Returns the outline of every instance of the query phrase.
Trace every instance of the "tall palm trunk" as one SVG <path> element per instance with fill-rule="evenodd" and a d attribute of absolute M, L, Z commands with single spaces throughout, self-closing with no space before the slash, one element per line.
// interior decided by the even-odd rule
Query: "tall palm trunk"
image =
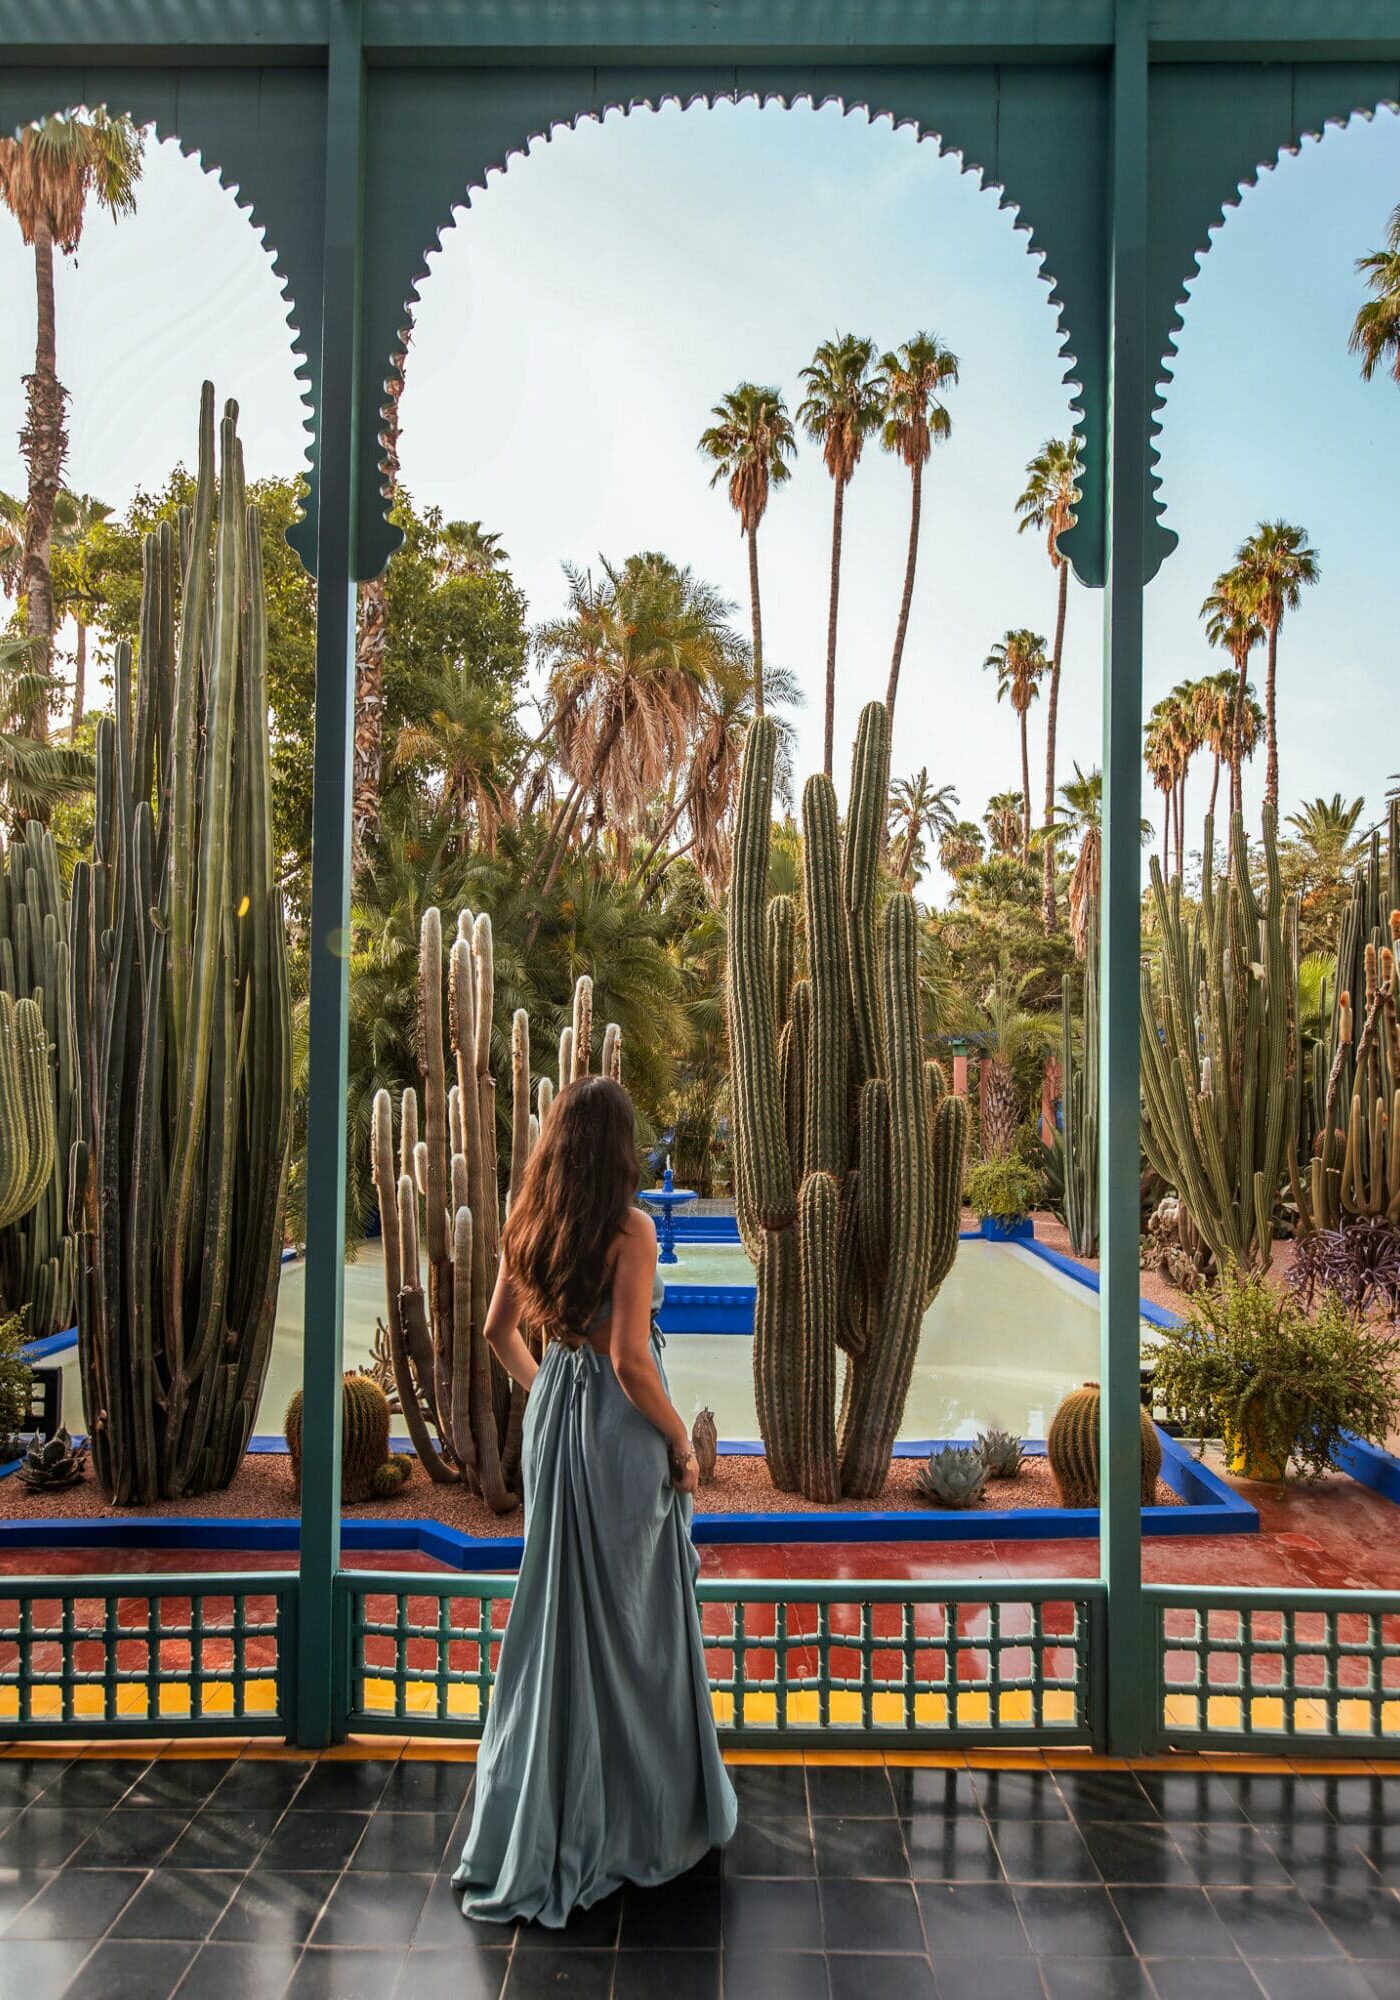
<path fill-rule="evenodd" d="M 1175 852 L 1177 877 L 1184 879 L 1184 815 L 1186 780 L 1186 773 L 1183 769 L 1175 788 L 1176 807 Z"/>
<path fill-rule="evenodd" d="M 1279 769 L 1276 718 L 1276 667 L 1279 620 L 1272 620 L 1267 627 L 1267 657 L 1265 702 L 1266 724 L 1266 764 L 1265 803 L 1277 809 L 1279 798 Z"/>
<path fill-rule="evenodd" d="M 1221 765 L 1221 751 L 1217 747 L 1213 752 L 1213 769 L 1208 811 L 1213 823 L 1216 812 Z"/>
<path fill-rule="evenodd" d="M 48 223 L 41 218 L 34 227 L 36 298 L 36 345 L 34 371 L 26 379 L 26 416 L 19 443 L 28 468 L 25 532 L 20 585 L 25 595 L 27 633 L 38 642 L 30 661 L 33 670 L 46 676 L 52 673 L 54 619 L 51 562 L 53 520 L 67 446 L 64 414 L 67 395 L 57 377 L 53 239 Z M 49 740 L 47 692 L 38 693 L 25 718 L 25 732 L 40 743 Z"/>
<path fill-rule="evenodd" d="M 87 622 L 82 616 L 75 614 L 76 637 L 74 657 L 74 684 L 69 735 L 71 741 L 75 741 L 84 716 L 87 648 Z"/>
<path fill-rule="evenodd" d="M 762 648 L 762 624 L 757 547 L 757 524 L 747 530 L 749 582 L 751 601 L 753 660 L 754 708 L 755 716 L 761 718 L 764 714 L 763 663 Z"/>
<path fill-rule="evenodd" d="M 842 550 L 845 481 L 838 475 L 834 482 L 834 490 L 825 693 L 824 744 L 824 774 L 829 780 L 832 775 L 834 747 L 834 724 L 838 615 Z"/>
<path fill-rule="evenodd" d="M 1068 563 L 1060 559 L 1057 611 L 1047 710 L 1045 816 L 1042 899 L 1043 922 L 1047 934 L 1053 933 L 1057 924 L 1055 889 L 1056 857 L 1054 833 L 1057 719 L 1063 642 L 1067 609 Z"/>
<path fill-rule="evenodd" d="M 383 679 L 388 647 L 387 616 L 387 572 L 360 584 L 355 672 L 355 723 L 354 727 L 351 850 L 352 881 L 358 881 L 377 838 L 379 826 L 384 706 Z M 382 460 L 390 505 L 396 495 L 399 473 L 399 413 L 405 356 L 401 351 L 388 389 Z"/>
<path fill-rule="evenodd" d="M 1029 865 L 1030 854 L 1031 820 L 1029 789 L 1028 712 L 1023 709 L 1019 716 L 1022 780 L 1022 859 L 1024 864 Z"/>
<path fill-rule="evenodd" d="M 1170 875 L 1171 839 L 1171 795 L 1168 791 L 1163 793 L 1163 809 L 1164 813 L 1163 830 L 1162 865 L 1164 875 Z"/>
<path fill-rule="evenodd" d="M 887 714 L 892 726 L 903 654 L 911 608 L 919 544 L 921 509 L 922 463 L 915 463 L 911 473 L 911 504 L 910 527 L 903 588 L 886 695 Z"/>

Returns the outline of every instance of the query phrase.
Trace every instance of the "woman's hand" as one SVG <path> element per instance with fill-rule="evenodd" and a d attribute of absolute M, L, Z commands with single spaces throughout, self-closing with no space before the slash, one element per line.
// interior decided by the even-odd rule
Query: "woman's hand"
<path fill-rule="evenodd" d="M 677 1453 L 673 1453 L 671 1459 L 672 1482 L 676 1490 L 683 1494 L 695 1494 L 699 1484 L 699 1469 L 696 1455 L 687 1442 L 684 1457 Z"/>

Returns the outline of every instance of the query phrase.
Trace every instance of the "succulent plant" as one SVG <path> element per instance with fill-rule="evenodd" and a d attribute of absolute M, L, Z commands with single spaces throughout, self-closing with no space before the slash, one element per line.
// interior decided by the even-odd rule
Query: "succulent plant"
<path fill-rule="evenodd" d="M 496 1081 L 491 1067 L 495 1004 L 494 943 L 490 915 L 461 910 L 447 942 L 439 909 L 428 908 L 420 922 L 418 1036 L 422 1116 L 419 1090 L 405 1089 L 399 1100 L 396 1142 L 394 1105 L 386 1089 L 375 1093 L 370 1144 L 371 1166 L 383 1229 L 388 1363 L 414 1450 L 435 1483 L 462 1482 L 500 1514 L 518 1505 L 525 1392 L 508 1378 L 486 1343 L 483 1328 L 498 1269 L 501 1216 L 496 1143 Z M 518 1008 L 511 1022 L 511 1138 L 507 1201 L 513 1197 L 552 1102 L 553 1083 L 541 1077 L 533 1116 L 530 1021 Z M 576 983 L 572 1021 L 559 1040 L 559 1087 L 590 1072 L 592 1053 L 592 981 L 583 975 Z M 602 1036 L 601 1072 L 621 1080 L 621 1032 L 610 1023 Z"/>
<path fill-rule="evenodd" d="M 949 1445 L 931 1453 L 916 1475 L 915 1483 L 920 1496 L 938 1505 L 952 1509 L 964 1509 L 976 1506 L 983 1496 L 989 1472 L 977 1447 Z"/>
<path fill-rule="evenodd" d="M 273 847 L 267 677 L 267 617 L 257 510 L 247 502 L 235 403 L 227 403 L 217 435 L 212 384 L 202 390 L 194 503 L 145 537 L 139 649 L 120 639 L 113 650 L 113 712 L 97 720 L 93 855 L 74 870 L 70 915 L 79 1102 L 70 1194 L 79 1223 L 78 1360 L 95 1474 L 119 1506 L 181 1498 L 226 1486 L 241 1465 L 267 1373 L 273 1337 L 291 1140 L 292 1055 L 286 924 Z"/>
<path fill-rule="evenodd" d="M 717 1430 L 713 1411 L 705 1407 L 698 1414 L 692 1428 L 692 1446 L 696 1456 L 701 1483 L 707 1483 L 714 1478 L 717 1459 Z"/>
<path fill-rule="evenodd" d="M 390 1408 L 383 1388 L 367 1373 L 347 1370 L 342 1383 L 342 1440 L 341 1493 L 342 1505 L 394 1497 L 412 1475 L 409 1458 L 390 1454 Z M 303 1391 L 297 1390 L 289 1401 L 284 1426 L 296 1489 L 300 1491 L 303 1411 Z"/>
<path fill-rule="evenodd" d="M 55 1491 L 76 1484 L 84 1477 L 88 1453 L 86 1443 L 75 1445 L 66 1428 L 60 1428 L 51 1439 L 37 1434 L 23 1459 L 18 1476 L 26 1487 L 35 1491 Z"/>
<path fill-rule="evenodd" d="M 727 965 L 736 1190 L 739 1228 L 756 1266 L 754 1377 L 758 1421 L 774 1486 L 817 1501 L 876 1496 L 885 1482 L 911 1379 L 923 1316 L 951 1266 L 957 1247 L 966 1111 L 925 1051 L 916 912 L 907 892 L 879 898 L 878 876 L 888 790 L 889 740 L 885 707 L 873 702 L 861 712 L 844 834 L 829 777 L 809 778 L 802 797 L 804 973 L 798 964 L 797 913 L 791 898 L 768 895 L 776 736 L 772 718 L 758 718 L 747 733 L 735 827 Z M 838 1348 L 848 1357 L 838 1415 Z"/>
<path fill-rule="evenodd" d="M 1152 1168 L 1176 1193 L 1219 1267 L 1267 1268 L 1271 1258 L 1276 1195 L 1295 1156 L 1300 1109 L 1297 898 L 1284 895 L 1276 836 L 1276 811 L 1265 806 L 1260 850 L 1264 895 L 1256 890 L 1241 814 L 1233 814 L 1230 867 L 1222 882 L 1208 865 L 1203 872 L 1198 915 L 1185 908 L 1179 878 L 1166 883 L 1159 860 L 1151 862 L 1151 890 L 1156 918 L 1156 950 L 1140 967 L 1140 1040 L 1143 1149 Z M 1203 853 L 1213 853 L 1213 820 L 1206 818 Z"/>
<path fill-rule="evenodd" d="M 1099 1462 L 1101 1394 L 1099 1384 L 1090 1382 L 1066 1395 L 1053 1416 L 1046 1438 L 1047 1457 L 1064 1507 L 1075 1509 L 1091 1509 L 1099 1506 Z M 1154 1505 L 1162 1459 L 1161 1441 L 1146 1409 L 1140 1410 L 1141 1460 L 1141 1504 Z"/>
<path fill-rule="evenodd" d="M 30 999 L 41 1012 L 47 1082 L 54 1141 L 48 1172 L 27 1211 L 0 1228 L 0 1299 L 27 1302 L 28 1338 L 40 1339 L 73 1326 L 76 1307 L 77 1239 L 69 1207 L 69 1173 L 78 1116 L 78 1072 L 73 1020 L 69 914 L 54 836 L 49 829 L 32 820 L 7 846 L 0 837 L 0 989 L 19 1000 Z M 6 1186 L 12 1177 L 0 1165 L 0 1217 L 7 1209 Z M 11 1150 L 0 1141 L 0 1161 Z"/>
<path fill-rule="evenodd" d="M 1022 1439 L 996 1427 L 985 1433 L 979 1433 L 977 1447 L 989 1477 L 996 1479 L 1012 1479 L 1018 1474 L 1024 1456 Z"/>

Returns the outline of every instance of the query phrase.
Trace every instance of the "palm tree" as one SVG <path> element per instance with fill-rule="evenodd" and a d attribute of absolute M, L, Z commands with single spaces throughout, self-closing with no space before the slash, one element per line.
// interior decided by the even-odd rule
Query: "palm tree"
<path fill-rule="evenodd" d="M 1043 638 L 1024 627 L 1009 632 L 994 647 L 984 662 L 984 667 L 998 676 L 997 700 L 1008 699 L 1019 721 L 1022 782 L 1022 860 L 1029 863 L 1031 831 L 1027 716 L 1029 709 L 1039 690 L 1039 683 L 1048 670 Z"/>
<path fill-rule="evenodd" d="M 1101 896 L 1103 777 L 1097 765 L 1086 774 L 1075 760 L 1072 779 L 1059 786 L 1061 804 L 1057 811 L 1057 823 L 1070 839 L 1077 838 L 1079 847 L 1068 890 L 1071 935 L 1077 957 L 1084 957 L 1090 903 Z M 1140 819 L 1140 838 L 1145 844 L 1153 834 L 1150 820 Z"/>
<path fill-rule="evenodd" d="M 54 590 L 58 616 L 72 615 L 75 628 L 74 673 L 69 735 L 72 741 L 84 717 L 88 633 L 98 595 L 92 560 L 94 534 L 112 516 L 114 509 L 91 496 L 74 494 L 63 488 L 57 498 L 53 527 L 53 551 L 60 559 L 62 585 Z"/>
<path fill-rule="evenodd" d="M 1207 642 L 1228 652 L 1235 664 L 1236 681 L 1227 761 L 1231 776 L 1231 813 L 1242 811 L 1242 765 L 1244 757 L 1243 738 L 1248 690 L 1248 661 L 1251 650 L 1264 639 L 1257 585 L 1253 577 L 1238 565 L 1220 575 L 1202 605 L 1200 615 L 1205 623 Z"/>
<path fill-rule="evenodd" d="M 983 998 L 980 1138 L 985 1159 L 1005 1158 L 1013 1148 L 1023 1117 L 1023 1100 L 1015 1069 L 1030 1059 L 1047 1054 L 1056 1046 L 1060 1030 L 1060 1016 L 1037 1013 L 1023 1005 L 1030 974 L 1015 980 L 1003 966 Z"/>
<path fill-rule="evenodd" d="M 881 440 L 885 449 L 898 454 L 911 475 L 911 517 L 904 579 L 887 689 L 886 708 L 892 726 L 901 666 L 912 601 L 920 533 L 923 470 L 935 442 L 949 438 L 952 420 L 939 394 L 958 380 L 958 358 L 941 344 L 936 335 L 921 332 L 882 358 L 880 366 L 886 381 L 886 411 Z"/>
<path fill-rule="evenodd" d="M 1043 899 L 1045 928 L 1048 934 L 1056 925 L 1054 828 L 1056 791 L 1055 773 L 1058 705 L 1070 565 L 1059 551 L 1059 539 L 1076 521 L 1074 509 L 1081 497 L 1078 480 L 1081 471 L 1078 439 L 1071 436 L 1070 440 L 1047 440 L 1026 468 L 1027 483 L 1015 504 L 1020 533 L 1030 529 L 1046 533 L 1048 555 L 1057 581 L 1057 604 L 1046 717 L 1047 725 Z"/>
<path fill-rule="evenodd" d="M 470 521 L 452 521 L 444 524 L 441 534 L 442 561 L 441 572 L 444 578 L 451 578 L 487 575 L 507 565 L 510 560 L 499 533 L 485 530 L 482 522 L 478 519 Z"/>
<path fill-rule="evenodd" d="M 1173 805 L 1176 795 L 1177 751 L 1173 735 L 1170 703 L 1160 700 L 1150 712 L 1144 731 L 1144 761 L 1156 789 L 1164 795 L 1162 865 L 1164 875 L 1171 874 L 1171 839 L 1173 828 Z"/>
<path fill-rule="evenodd" d="M 92 758 L 76 748 L 37 742 L 24 725 L 37 700 L 47 702 L 53 692 L 52 678 L 41 674 L 34 662 L 38 642 L 25 638 L 0 639 L 0 814 L 16 831 L 26 819 L 46 820 L 56 804 L 90 790 L 95 779 Z"/>
<path fill-rule="evenodd" d="M 715 465 L 711 486 L 727 478 L 729 499 L 747 541 L 752 630 L 752 661 L 755 714 L 764 714 L 762 627 L 756 536 L 773 487 L 787 481 L 792 474 L 787 460 L 795 454 L 796 440 L 780 389 L 742 382 L 711 410 L 716 422 L 703 432 L 698 447 Z"/>
<path fill-rule="evenodd" d="M 426 701 L 428 720 L 401 726 L 394 747 L 394 762 L 399 768 L 416 767 L 436 775 L 463 853 L 470 851 L 472 828 L 487 854 L 495 853 L 498 828 L 511 811 L 510 763 L 513 746 L 513 718 L 498 689 L 483 681 L 472 665 L 463 661 L 445 662 Z"/>
<path fill-rule="evenodd" d="M 1208 810 L 1210 817 L 1214 819 L 1217 807 L 1219 773 L 1223 762 L 1228 766 L 1233 744 L 1235 704 L 1237 684 L 1234 672 L 1226 671 L 1200 678 L 1195 684 L 1195 699 L 1203 746 L 1210 749 L 1213 759 L 1212 779 Z"/>
<path fill-rule="evenodd" d="M 355 711 L 352 758 L 351 869 L 352 883 L 363 873 L 369 851 L 379 837 L 383 749 L 384 669 L 388 651 L 388 567 L 359 585 L 355 672 Z M 388 506 L 392 508 L 398 491 L 400 462 L 400 408 L 410 331 L 401 330 L 402 348 L 393 356 L 383 412 L 384 426 L 380 434 L 383 487 Z"/>
<path fill-rule="evenodd" d="M 1011 856 L 1021 848 L 1026 795 L 1018 791 L 1006 790 L 993 795 L 988 801 L 983 820 L 994 851 L 998 855 Z"/>
<path fill-rule="evenodd" d="M 808 392 L 795 413 L 810 438 L 822 444 L 824 462 L 834 482 L 834 491 L 825 691 L 824 773 L 832 775 L 838 614 L 845 488 L 851 480 L 866 440 L 883 421 L 886 386 L 883 376 L 875 369 L 875 347 L 872 339 L 845 334 L 819 344 L 811 363 L 800 372 Z"/>
<path fill-rule="evenodd" d="M 571 595 L 567 613 L 536 633 L 537 652 L 548 673 L 556 759 L 569 783 L 535 867 L 545 871 L 542 898 L 551 892 L 578 817 L 590 801 L 618 832 L 640 832 L 646 807 L 681 771 L 708 689 L 742 670 L 747 657 L 729 621 L 734 607 L 710 586 L 658 553 L 641 553 L 616 568 L 602 560 L 602 582 L 566 566 Z"/>
<path fill-rule="evenodd" d="M 1321 568 L 1316 551 L 1307 545 L 1305 529 L 1279 521 L 1261 522 L 1236 553 L 1236 565 L 1253 584 L 1258 614 L 1265 635 L 1267 650 L 1265 693 L 1266 755 L 1265 803 L 1277 809 L 1279 798 L 1279 779 L 1276 711 L 1276 668 L 1278 635 L 1285 611 L 1297 609 L 1303 589 L 1318 583 Z"/>
<path fill-rule="evenodd" d="M 1286 824 L 1294 828 L 1319 862 L 1333 872 L 1341 872 L 1355 856 L 1354 839 L 1356 826 L 1364 810 L 1364 797 L 1358 797 L 1345 804 L 1341 793 L 1334 793 L 1330 801 L 1319 797 L 1304 802 L 1297 811 L 1286 816 Z"/>
<path fill-rule="evenodd" d="M 1201 703 L 1196 682 L 1181 681 L 1172 689 L 1164 704 L 1167 731 L 1174 760 L 1175 869 L 1178 876 L 1184 875 L 1184 832 L 1186 789 L 1191 762 L 1205 742 Z"/>
<path fill-rule="evenodd" d="M 889 829 L 892 836 L 899 835 L 899 847 L 894 862 L 896 877 L 904 888 L 909 889 L 926 865 L 924 838 L 929 833 L 940 839 L 957 824 L 958 799 L 954 786 L 947 784 L 934 788 L 925 766 L 912 778 L 895 780 L 891 785 L 889 808 Z"/>
<path fill-rule="evenodd" d="M 1359 258 L 1356 264 L 1357 272 L 1365 275 L 1373 297 L 1358 310 L 1349 340 L 1349 351 L 1362 355 L 1362 377 L 1369 382 L 1381 363 L 1387 363 L 1395 380 L 1400 383 L 1400 206 L 1396 207 L 1389 220 L 1386 248 Z"/>
<path fill-rule="evenodd" d="M 984 841 L 982 832 L 975 822 L 961 819 L 941 834 L 938 845 L 938 856 L 941 867 L 954 878 L 981 861 L 984 851 Z"/>
<path fill-rule="evenodd" d="M 74 255 L 80 244 L 89 197 L 118 217 L 133 210 L 142 160 L 140 131 L 126 115 L 110 116 L 101 106 L 93 112 L 55 114 L 25 128 L 18 138 L 0 138 L 0 198 L 14 215 L 26 244 L 34 250 L 37 308 L 35 365 L 26 382 L 26 418 L 19 440 L 29 471 L 21 583 L 25 600 L 26 632 L 36 640 L 34 708 L 26 720 L 31 734 L 46 741 L 55 618 L 51 577 L 51 541 L 67 446 L 65 411 L 67 396 L 57 372 L 53 251 Z"/>

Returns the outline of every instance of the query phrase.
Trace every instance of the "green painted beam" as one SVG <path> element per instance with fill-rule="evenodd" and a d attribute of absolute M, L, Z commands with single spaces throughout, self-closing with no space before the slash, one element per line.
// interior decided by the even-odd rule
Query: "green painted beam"
<path fill-rule="evenodd" d="M 1120 0 L 1114 69 L 1110 200 L 1107 509 L 1103 711 L 1104 831 L 1101 954 L 1102 1031 L 1100 1056 L 1101 1378 L 1101 1572 L 1107 1587 L 1107 1745 L 1115 1754 L 1135 1755 L 1145 1749 L 1145 1693 L 1150 1678 L 1141 1590 L 1139 1288 L 1139 1023 L 1142 599 L 1147 537 L 1147 443 L 1143 418 L 1147 363 L 1146 324 L 1148 74 L 1145 0 Z"/>
<path fill-rule="evenodd" d="M 320 379 L 324 398 L 320 445 L 321 493 L 317 555 L 318 594 L 310 947 L 303 1463 L 300 1567 L 297 1729 L 300 1742 L 317 1747 L 332 1739 L 336 1709 L 336 1626 L 334 1584 L 340 1553 L 341 1372 L 345 1213 L 350 832 L 356 619 L 354 488 L 356 404 L 362 268 L 365 88 L 359 37 L 361 0 L 335 0 L 336 27 L 328 76 L 325 199 L 325 281 Z"/>

